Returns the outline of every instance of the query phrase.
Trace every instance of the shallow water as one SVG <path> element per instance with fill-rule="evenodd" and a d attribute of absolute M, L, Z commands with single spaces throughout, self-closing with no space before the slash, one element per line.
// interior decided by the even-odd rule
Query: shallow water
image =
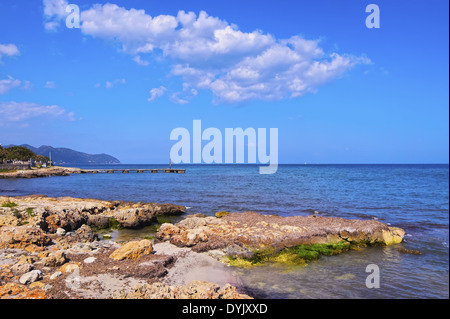
<path fill-rule="evenodd" d="M 34 179 L 0 180 L 0 195 L 12 195 L 45 194 L 51 196 L 67 196 L 113 200 L 140 201 L 180 204 L 189 207 L 187 213 L 203 213 L 211 215 L 218 211 L 233 211 L 242 212 L 251 210 L 265 214 L 276 214 L 284 216 L 316 214 L 346 218 L 373 219 L 406 229 L 405 243 L 390 247 L 376 247 L 329 257 L 323 257 L 305 267 L 287 270 L 270 267 L 260 267 L 250 270 L 239 270 L 246 285 L 257 296 L 273 298 L 449 298 L 449 165 L 281 165 L 275 175 L 258 175 L 258 166 L 244 165 L 178 165 L 187 169 L 186 174 L 144 173 L 88 174 Z M 380 288 L 366 288 L 365 281 L 368 275 L 365 271 L 367 264 L 377 264 L 380 269 Z M 112 233 L 115 239 L 125 240 L 136 235 L 152 234 L 152 227 L 139 233 L 131 231 Z M 115 165 L 114 168 L 161 168 L 161 165 Z M 411 255 L 398 252 L 399 247 L 422 251 L 422 255 Z"/>
<path fill-rule="evenodd" d="M 323 257 L 303 267 L 291 268 L 284 268 L 269 266 L 263 266 L 241 271 L 241 276 L 250 294 L 262 298 L 312 298 L 316 299 L 353 298 L 387 299 L 398 298 L 443 298 L 448 295 L 448 270 L 436 271 L 434 262 L 425 256 L 410 255 L 399 252 L 396 247 L 377 247 L 367 248 L 362 251 L 351 251 L 337 256 Z M 380 288 L 366 288 L 366 279 L 372 272 L 366 272 L 366 267 L 370 264 L 377 264 L 380 270 Z M 424 258 L 429 260 L 420 260 L 421 267 L 416 267 L 419 260 Z"/>

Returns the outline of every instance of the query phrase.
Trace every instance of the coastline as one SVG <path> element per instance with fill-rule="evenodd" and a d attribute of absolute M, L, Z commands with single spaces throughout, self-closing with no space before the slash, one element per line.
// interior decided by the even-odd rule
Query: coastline
<path fill-rule="evenodd" d="M 30 178 L 34 178 L 54 176 L 68 176 L 72 174 L 88 174 L 109 173 L 113 173 L 117 171 L 121 171 L 123 173 L 128 173 L 132 172 L 141 173 L 147 172 L 156 173 L 161 172 L 168 173 L 172 173 L 183 174 L 187 171 L 184 169 L 170 168 L 134 169 L 110 169 L 112 168 L 104 169 L 84 169 L 73 167 L 52 166 L 48 168 L 40 168 L 20 169 L 0 172 L 0 179 Z"/>
<path fill-rule="evenodd" d="M 266 262 L 296 263 L 300 266 L 305 266 L 305 256 L 292 255 L 292 249 L 300 247 L 320 247 L 324 253 L 341 254 L 350 249 L 362 249 L 368 245 L 390 245 L 403 241 L 404 231 L 373 220 L 347 220 L 339 218 L 261 215 L 253 212 L 241 213 L 219 214 L 215 217 L 198 214 L 184 216 L 186 207 L 172 204 L 142 203 L 64 197 L 54 198 L 41 195 L 0 197 L 0 298 L 46 298 L 93 299 L 113 298 L 152 299 L 174 298 L 225 299 L 251 298 L 231 270 L 241 267 L 251 267 Z M 155 238 L 142 238 L 121 243 L 114 240 L 102 238 L 98 230 L 111 228 L 138 229 L 148 225 L 157 226 Z M 165 222 L 158 225 L 158 217 L 185 216 L 176 224 Z"/>
<path fill-rule="evenodd" d="M 0 172 L 0 179 L 5 178 L 34 178 L 54 176 L 68 176 L 71 174 L 75 174 L 82 173 L 82 169 L 70 167 L 53 166 L 48 168 L 35 168 L 24 170 L 17 170 L 10 172 Z"/>

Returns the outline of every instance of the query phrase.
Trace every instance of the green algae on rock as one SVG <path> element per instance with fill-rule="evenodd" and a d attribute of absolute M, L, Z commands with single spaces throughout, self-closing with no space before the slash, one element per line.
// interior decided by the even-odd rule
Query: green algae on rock
<path fill-rule="evenodd" d="M 322 256 L 330 256 L 339 254 L 347 251 L 360 244 L 353 244 L 346 241 L 342 241 L 338 243 L 320 244 L 307 244 L 286 248 L 280 251 L 276 251 L 272 248 L 261 249 L 254 252 L 253 257 L 240 257 L 228 256 L 222 260 L 232 266 L 243 267 L 248 267 L 262 265 L 268 263 L 273 263 L 291 266 L 300 266 L 307 265 L 307 263 L 318 259 Z"/>
<path fill-rule="evenodd" d="M 390 245 L 402 242 L 405 233 L 402 229 L 389 226 L 383 223 L 373 220 L 351 220 L 339 218 L 310 216 L 299 216 L 283 217 L 272 215 L 263 215 L 252 212 L 244 213 L 230 213 L 220 218 L 214 217 L 194 217 L 188 218 L 176 224 L 162 224 L 155 238 L 161 241 L 167 241 L 179 247 L 189 247 L 193 250 L 198 252 L 218 249 L 222 249 L 227 256 L 229 264 L 245 266 L 256 265 L 268 262 L 280 262 L 304 264 L 323 255 L 332 255 L 360 247 L 379 245 Z"/>

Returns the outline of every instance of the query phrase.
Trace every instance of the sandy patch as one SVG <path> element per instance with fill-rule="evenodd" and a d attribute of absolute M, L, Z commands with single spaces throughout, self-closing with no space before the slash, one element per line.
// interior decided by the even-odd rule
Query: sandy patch
<path fill-rule="evenodd" d="M 154 244 L 153 248 L 157 254 L 171 255 L 177 257 L 177 260 L 173 266 L 169 269 L 167 275 L 163 278 L 162 282 L 171 285 L 181 286 L 186 284 L 193 280 L 198 280 L 212 282 L 222 286 L 228 283 L 240 290 L 242 286 L 242 282 L 233 268 L 219 261 L 214 255 L 220 256 L 220 253 L 216 251 L 211 251 L 207 253 L 197 253 L 188 248 L 180 248 L 167 242 Z"/>

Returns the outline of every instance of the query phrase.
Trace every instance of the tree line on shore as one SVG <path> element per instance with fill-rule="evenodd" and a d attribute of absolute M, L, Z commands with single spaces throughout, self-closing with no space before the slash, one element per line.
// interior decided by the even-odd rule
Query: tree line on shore
<path fill-rule="evenodd" d="M 18 146 L 12 146 L 7 148 L 3 148 L 0 144 L 0 163 L 8 161 L 28 161 L 31 159 L 35 161 L 35 162 L 39 162 L 43 163 L 45 162 L 49 162 L 49 157 L 41 155 L 36 154 L 30 150 L 24 147 Z"/>

